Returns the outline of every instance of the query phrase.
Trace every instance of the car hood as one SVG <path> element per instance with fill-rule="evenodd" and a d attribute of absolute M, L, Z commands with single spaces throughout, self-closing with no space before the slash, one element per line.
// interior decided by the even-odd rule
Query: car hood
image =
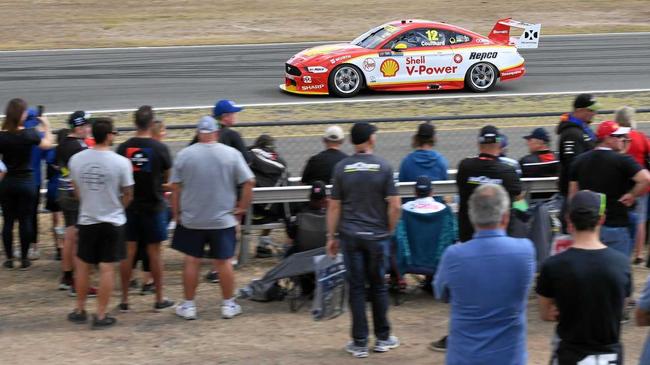
<path fill-rule="evenodd" d="M 354 45 L 350 43 L 341 43 L 337 44 L 333 44 L 314 47 L 301 51 L 289 59 L 288 63 L 299 63 L 303 64 L 308 63 L 319 63 L 330 60 L 337 60 L 332 63 L 337 63 L 346 59 L 349 59 L 360 54 L 366 53 L 368 50 L 362 47 Z"/>

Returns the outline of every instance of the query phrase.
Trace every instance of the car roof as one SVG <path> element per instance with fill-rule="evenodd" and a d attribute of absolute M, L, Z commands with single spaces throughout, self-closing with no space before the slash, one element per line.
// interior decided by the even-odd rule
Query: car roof
<path fill-rule="evenodd" d="M 405 19 L 403 20 L 398 20 L 386 23 L 381 26 L 386 26 L 388 25 L 396 27 L 402 30 L 414 29 L 424 27 L 433 27 L 443 29 L 458 31 L 462 33 L 476 37 L 476 36 L 485 38 L 485 36 L 479 34 L 469 30 L 457 26 L 442 22 L 438 22 L 429 20 L 413 19 Z"/>

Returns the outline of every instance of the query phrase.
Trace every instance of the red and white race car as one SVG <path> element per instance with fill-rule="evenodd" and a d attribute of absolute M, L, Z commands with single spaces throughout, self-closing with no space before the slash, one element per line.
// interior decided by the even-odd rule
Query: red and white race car
<path fill-rule="evenodd" d="M 520 78 L 525 74 L 524 60 L 516 48 L 537 48 L 540 35 L 541 25 L 524 23 L 507 18 L 498 21 L 488 37 L 448 24 L 422 20 L 406 20 L 390 22 L 370 30 L 351 42 L 314 47 L 303 51 L 290 58 L 285 65 L 285 83 L 279 86 L 283 91 L 299 94 L 329 94 L 341 97 L 352 97 L 365 87 L 374 90 L 409 91 L 461 89 L 466 87 L 476 92 L 484 92 L 494 87 L 498 80 L 505 81 Z M 524 29 L 520 37 L 510 37 L 510 27 Z"/>

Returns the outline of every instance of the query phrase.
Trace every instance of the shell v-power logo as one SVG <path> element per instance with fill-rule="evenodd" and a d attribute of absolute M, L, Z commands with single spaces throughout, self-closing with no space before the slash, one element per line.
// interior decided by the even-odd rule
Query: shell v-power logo
<path fill-rule="evenodd" d="M 400 68 L 400 67 L 397 61 L 391 58 L 384 60 L 380 67 L 380 71 L 381 71 L 383 76 L 386 77 L 394 77 Z"/>

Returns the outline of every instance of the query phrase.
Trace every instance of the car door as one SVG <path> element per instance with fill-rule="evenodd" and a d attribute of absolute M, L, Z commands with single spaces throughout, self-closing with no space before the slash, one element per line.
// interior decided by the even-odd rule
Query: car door
<path fill-rule="evenodd" d="M 434 28 L 416 28 L 404 32 L 395 36 L 384 44 L 375 62 L 378 70 L 377 83 L 434 83 L 443 81 L 450 75 L 454 73 L 453 58 L 453 51 L 446 41 L 446 31 Z"/>

